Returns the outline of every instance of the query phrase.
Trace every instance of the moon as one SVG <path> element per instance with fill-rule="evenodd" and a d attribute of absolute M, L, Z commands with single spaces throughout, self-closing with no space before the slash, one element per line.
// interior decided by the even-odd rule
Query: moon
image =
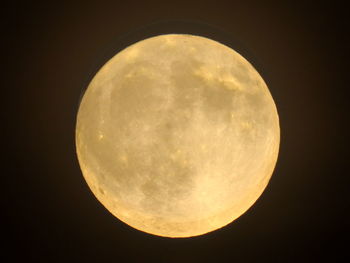
<path fill-rule="evenodd" d="M 200 36 L 181 34 L 170 34 L 152 37 L 138 42 L 126 48 L 114 56 L 98 71 L 87 88 L 79 106 L 76 125 L 76 147 L 79 163 L 84 177 L 92 192 L 105 208 L 121 221 L 138 230 L 155 235 L 172 238 L 197 236 L 219 229 L 235 220 L 250 208 L 264 191 L 271 177 L 277 160 L 280 140 L 279 118 L 274 101 L 264 80 L 249 62 L 234 50 L 216 41 Z"/>

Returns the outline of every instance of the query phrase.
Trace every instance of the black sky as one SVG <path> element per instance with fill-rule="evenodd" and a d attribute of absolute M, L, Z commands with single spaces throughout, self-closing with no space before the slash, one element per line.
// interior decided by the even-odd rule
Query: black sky
<path fill-rule="evenodd" d="M 341 2 L 281 1 L 274 3 L 263 1 L 187 1 L 74 1 L 18 2 L 3 5 L 1 18 L 3 63 L 5 75 L 2 83 L 3 151 L 3 211 L 1 216 L 5 243 L 3 255 L 11 262 L 246 262 L 318 262 L 323 258 L 332 262 L 347 258 L 346 243 L 340 239 L 348 234 L 348 217 L 349 199 L 346 195 L 349 183 L 349 171 L 345 166 L 348 159 L 347 135 L 349 130 L 348 117 L 348 20 L 345 6 Z M 113 217 L 95 198 L 84 181 L 76 158 L 74 141 L 75 117 L 81 93 L 97 69 L 116 52 L 128 44 L 154 34 L 187 33 L 205 35 L 231 46 L 253 63 L 267 83 L 278 107 L 281 129 L 281 148 L 276 170 L 265 192 L 250 210 L 229 226 L 206 235 L 189 239 L 168 239 L 149 235 L 130 228 Z"/>

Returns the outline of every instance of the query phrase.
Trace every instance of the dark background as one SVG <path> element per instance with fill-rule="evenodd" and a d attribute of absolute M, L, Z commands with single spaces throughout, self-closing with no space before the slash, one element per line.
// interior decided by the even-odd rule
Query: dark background
<path fill-rule="evenodd" d="M 276 3 L 241 1 L 189 1 L 115 1 L 111 3 L 80 1 L 13 2 L 3 5 L 1 19 L 4 75 L 1 86 L 2 118 L 5 122 L 3 131 L 2 208 L 2 256 L 13 262 L 271 262 L 320 262 L 323 258 L 332 262 L 346 258 L 346 240 L 341 238 L 348 236 L 348 219 L 349 198 L 345 195 L 349 184 L 349 170 L 344 166 L 349 154 L 345 135 L 349 130 L 347 110 L 348 92 L 348 20 L 345 5 L 339 2 L 280 1 Z M 162 33 L 187 33 L 209 36 L 230 46 L 250 60 L 265 79 L 276 102 L 280 117 L 281 133 L 280 155 L 274 174 L 266 190 L 252 208 L 232 224 L 209 234 L 188 239 L 170 239 L 152 236 L 129 227 L 112 216 L 95 198 L 84 181 L 76 158 L 74 137 L 76 112 L 81 94 L 98 68 L 116 52 L 131 43 L 149 36 Z"/>

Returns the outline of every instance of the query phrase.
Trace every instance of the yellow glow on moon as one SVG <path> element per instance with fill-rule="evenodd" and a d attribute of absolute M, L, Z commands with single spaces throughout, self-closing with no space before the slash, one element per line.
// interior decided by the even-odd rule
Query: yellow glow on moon
<path fill-rule="evenodd" d="M 222 227 L 233 221 L 249 209 L 262 193 L 269 181 L 277 160 L 280 139 L 279 120 L 275 104 L 264 81 L 250 63 L 232 49 L 208 38 L 190 35 L 170 34 L 149 38 L 128 47 L 109 60 L 97 73 L 89 85 L 81 102 L 77 117 L 76 134 L 77 155 L 84 177 L 95 196 L 112 214 L 127 224 L 139 230 L 156 235 L 170 237 L 188 237 L 204 234 Z"/>

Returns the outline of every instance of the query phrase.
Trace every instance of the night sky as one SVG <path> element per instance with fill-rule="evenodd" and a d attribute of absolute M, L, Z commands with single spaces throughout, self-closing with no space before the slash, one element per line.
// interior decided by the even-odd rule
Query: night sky
<path fill-rule="evenodd" d="M 349 49 L 347 8 L 339 2 L 283 1 L 274 4 L 263 1 L 189 1 L 114 1 L 110 3 L 102 1 L 48 1 L 44 2 L 32 1 L 9 3 L 2 6 L 1 22 L 4 75 L 1 86 L 2 118 L 5 122 L 2 129 L 3 147 L 2 191 L 1 236 L 4 242 L 2 256 L 10 262 L 252 262 L 319 262 L 322 258 L 332 262 L 348 258 L 346 251 L 348 247 L 341 238 L 348 235 L 349 199 L 346 195 L 349 184 L 349 169 L 344 166 L 348 157 L 347 136 L 349 131 L 348 114 L 348 71 Z M 280 118 L 281 140 L 279 159 L 270 183 L 261 197 L 245 214 L 228 226 L 209 234 L 187 239 L 171 239 L 154 236 L 135 230 L 116 219 L 96 199 L 83 179 L 75 152 L 75 119 L 81 95 L 96 71 L 117 52 L 138 40 L 163 33 L 188 33 L 206 36 L 232 47 L 252 63 L 265 80 L 276 103 Z"/>

